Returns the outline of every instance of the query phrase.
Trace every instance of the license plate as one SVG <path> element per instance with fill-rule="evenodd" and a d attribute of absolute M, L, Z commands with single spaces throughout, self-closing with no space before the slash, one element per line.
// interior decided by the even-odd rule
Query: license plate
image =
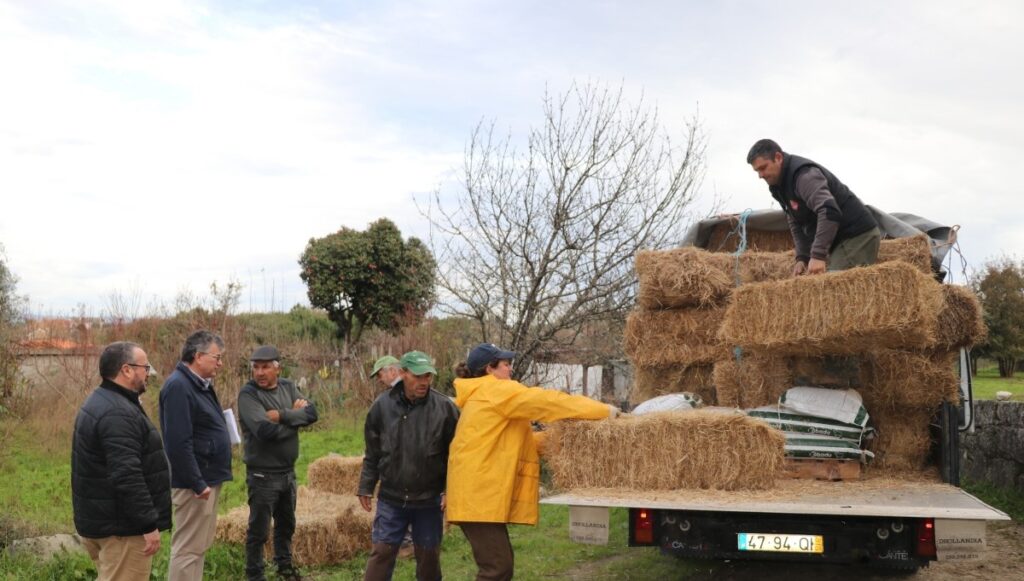
<path fill-rule="evenodd" d="M 824 552 L 823 541 L 823 535 L 808 535 L 765 533 L 738 533 L 738 550 L 745 551 L 782 552 L 805 553 L 815 553 L 820 554 Z"/>

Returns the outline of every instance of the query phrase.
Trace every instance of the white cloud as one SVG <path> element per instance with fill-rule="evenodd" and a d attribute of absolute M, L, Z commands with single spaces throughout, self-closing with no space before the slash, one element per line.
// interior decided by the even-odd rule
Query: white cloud
<path fill-rule="evenodd" d="M 100 306 L 110 292 L 138 279 L 146 294 L 170 298 L 183 286 L 202 293 L 212 280 L 241 279 L 255 309 L 271 303 L 262 294 L 267 279 L 293 302 L 305 294 L 294 263 L 309 238 L 390 215 L 406 234 L 427 235 L 410 197 L 453 177 L 469 130 L 484 116 L 519 134 L 538 119 L 542 92 L 564 90 L 574 79 L 624 84 L 628 96 L 657 104 L 665 126 L 679 135 L 698 105 L 711 141 L 705 191 L 727 195 L 734 209 L 770 207 L 771 199 L 742 159 L 753 140 L 767 136 L 830 167 L 871 205 L 962 225 L 962 246 L 973 264 L 1024 242 L 1016 226 L 1024 217 L 1010 170 L 1021 156 L 1023 81 L 1016 72 L 1024 56 L 1024 43 L 1014 29 L 1024 12 L 1016 2 L 992 2 L 967 6 L 956 2 L 831 4 L 731 2 L 710 5 L 670 2 L 607 3 L 391 2 L 360 5 L 265 3 L 240 12 L 192 1 L 154 3 L 108 0 L 84 6 L 78 2 L 0 4 L 0 54 L 19 57 L 0 59 L 0 168 L 0 188 L 5 194 L 0 233 L 13 267 L 34 304 L 66 310 L 80 302 Z"/>

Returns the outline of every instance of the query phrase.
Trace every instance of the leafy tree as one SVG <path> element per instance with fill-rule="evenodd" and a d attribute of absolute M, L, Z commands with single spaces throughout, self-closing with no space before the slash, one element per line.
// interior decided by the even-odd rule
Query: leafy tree
<path fill-rule="evenodd" d="M 1018 363 L 1024 356 L 1024 263 L 1014 261 L 1007 257 L 986 263 L 984 272 L 975 278 L 973 285 L 982 303 L 985 322 L 989 329 L 988 338 L 983 348 L 987 356 L 997 360 L 1000 377 L 1013 377 Z"/>
<path fill-rule="evenodd" d="M 632 106 L 623 99 L 622 92 L 592 85 L 573 86 L 564 96 L 545 95 L 541 125 L 529 131 L 525 149 L 517 149 L 511 138 L 494 134 L 494 125 L 477 125 L 466 148 L 461 187 L 452 195 L 435 194 L 426 213 L 437 236 L 432 240 L 440 266 L 441 310 L 476 321 L 481 339 L 497 343 L 518 353 L 514 374 L 518 379 L 528 374 L 535 359 L 570 347 L 575 350 L 590 328 L 615 328 L 635 302 L 636 276 L 632 265 L 637 250 L 662 248 L 680 243 L 691 216 L 691 205 L 703 175 L 705 142 L 695 119 L 675 141 L 660 127 L 657 112 L 642 105 Z"/>
<path fill-rule="evenodd" d="M 324 309 L 337 327 L 337 335 L 346 345 L 358 340 L 364 328 L 375 327 L 390 331 L 419 322 L 432 305 L 435 297 L 436 264 L 431 253 L 420 240 L 413 238 L 403 241 L 400 231 L 390 220 L 383 218 L 373 223 L 364 231 L 345 228 L 321 238 L 311 238 L 299 261 L 302 268 L 301 276 L 308 288 L 308 297 L 313 306 Z"/>
<path fill-rule="evenodd" d="M 17 277 L 11 272 L 7 266 L 2 246 L 0 246 L 0 399 L 11 396 L 18 378 L 19 365 L 14 328 L 21 319 L 25 302 L 24 298 L 16 294 Z"/>

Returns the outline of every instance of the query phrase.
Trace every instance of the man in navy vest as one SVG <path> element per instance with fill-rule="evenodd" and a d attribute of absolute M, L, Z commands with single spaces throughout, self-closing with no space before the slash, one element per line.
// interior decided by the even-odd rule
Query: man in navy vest
<path fill-rule="evenodd" d="M 761 139 L 754 144 L 747 155 L 747 162 L 768 185 L 773 198 L 778 201 L 786 215 L 795 245 L 794 275 L 815 274 L 876 263 L 881 235 L 875 218 L 854 193 L 826 168 L 810 160 L 784 152 L 777 143 L 769 139 Z"/>

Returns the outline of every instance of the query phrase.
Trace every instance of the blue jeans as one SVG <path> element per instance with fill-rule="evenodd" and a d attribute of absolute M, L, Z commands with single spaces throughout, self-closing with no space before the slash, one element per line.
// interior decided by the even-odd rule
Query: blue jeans
<path fill-rule="evenodd" d="M 416 578 L 420 581 L 436 581 L 442 578 L 439 558 L 441 537 L 443 533 L 443 517 L 438 496 L 433 506 L 417 508 L 406 507 L 379 499 L 371 533 L 373 545 L 367 564 L 364 581 L 389 581 L 392 577 L 398 550 L 407 530 L 411 525 L 416 563 Z"/>
<path fill-rule="evenodd" d="M 377 509 L 372 528 L 372 542 L 396 545 L 401 545 L 407 529 L 411 524 L 413 544 L 426 549 L 431 549 L 440 545 L 443 529 L 443 515 L 440 509 L 440 497 L 435 506 L 419 508 L 404 507 L 382 499 L 378 499 Z"/>

